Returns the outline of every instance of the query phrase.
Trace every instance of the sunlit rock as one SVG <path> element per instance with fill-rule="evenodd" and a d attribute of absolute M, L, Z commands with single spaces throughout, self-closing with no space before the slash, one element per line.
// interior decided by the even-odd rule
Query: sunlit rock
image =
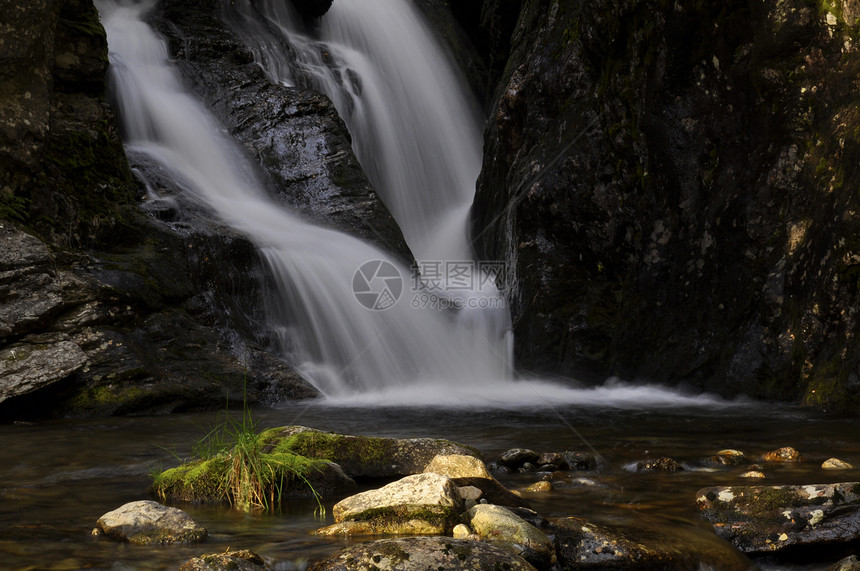
<path fill-rule="evenodd" d="M 803 462 L 805 461 L 799 452 L 799 451 L 792 447 L 783 447 L 766 453 L 763 458 L 765 462 L 780 463 L 788 463 Z"/>
<path fill-rule="evenodd" d="M 97 522 L 97 530 L 114 540 L 143 545 L 156 545 L 197 543 L 203 541 L 207 536 L 207 530 L 195 521 L 185 512 L 176 508 L 165 506 L 154 501 L 145 500 L 128 503 L 100 517 Z"/>
<path fill-rule="evenodd" d="M 454 527 L 456 518 L 463 508 L 463 502 L 457 488 L 448 477 L 432 473 L 410 475 L 380 488 L 360 493 L 343 499 L 332 508 L 335 524 L 314 532 L 320 535 L 419 534 L 447 534 Z"/>
<path fill-rule="evenodd" d="M 542 531 L 524 520 L 509 510 L 499 506 L 491 505 L 479 505 L 469 510 L 470 526 L 481 539 L 488 542 L 513 551 L 538 568 L 549 568 L 555 563 L 555 550 L 551 539 Z"/>
<path fill-rule="evenodd" d="M 844 461 L 837 458 L 829 458 L 822 463 L 822 469 L 829 470 L 850 470 L 854 468 L 850 463 Z"/>
<path fill-rule="evenodd" d="M 441 474 L 453 478 L 482 478 L 491 479 L 493 478 L 487 469 L 483 461 L 476 457 L 463 455 L 436 455 L 423 471 Z"/>
<path fill-rule="evenodd" d="M 467 538 L 472 535 L 472 531 L 467 525 L 463 524 L 457 524 L 452 531 L 452 536 L 456 539 L 463 539 Z"/>
<path fill-rule="evenodd" d="M 549 492 L 553 490 L 553 486 L 551 482 L 543 480 L 541 481 L 535 482 L 529 485 L 526 489 L 527 492 L 540 493 L 544 493 Z"/>

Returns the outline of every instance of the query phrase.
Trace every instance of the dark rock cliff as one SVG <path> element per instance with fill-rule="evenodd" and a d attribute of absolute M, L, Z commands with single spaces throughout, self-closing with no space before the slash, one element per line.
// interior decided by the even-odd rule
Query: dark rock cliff
<path fill-rule="evenodd" d="M 246 396 L 250 402 L 314 396 L 316 392 L 264 349 L 265 340 L 257 340 L 262 269 L 253 244 L 183 206 L 179 211 L 152 204 L 141 210 L 141 193 L 131 174 L 105 94 L 108 45 L 91 0 L 65 0 L 19 3 L 0 1 L 1 45 L 0 120 L 0 421 L 41 416 L 146 413 L 218 407 Z"/>
<path fill-rule="evenodd" d="M 156 27 L 168 40 L 170 49 L 190 86 L 230 130 L 232 134 L 258 162 L 272 192 L 286 206 L 318 224 L 359 236 L 409 261 L 411 256 L 397 224 L 368 181 L 352 150 L 350 135 L 331 101 L 319 92 L 273 83 L 254 60 L 252 54 L 225 22 L 223 18 L 242 19 L 229 8 L 222 15 L 221 0 L 209 0 L 191 4 L 177 0 L 163 0 L 160 11 L 152 16 Z"/>
<path fill-rule="evenodd" d="M 730 1 L 718 3 L 648 0 L 562 2 L 550 0 L 524 1 L 485 137 L 485 159 L 473 212 L 475 245 L 483 257 L 508 260 L 518 364 L 526 370 L 571 374 L 585 371 L 687 383 L 723 393 L 792 400 L 824 408 L 850 409 L 860 404 L 860 345 L 855 341 L 860 263 L 860 222 L 858 218 L 860 131 L 857 79 L 860 68 L 860 2 L 853 0 Z M 484 11 L 506 4 L 490 0 Z"/>

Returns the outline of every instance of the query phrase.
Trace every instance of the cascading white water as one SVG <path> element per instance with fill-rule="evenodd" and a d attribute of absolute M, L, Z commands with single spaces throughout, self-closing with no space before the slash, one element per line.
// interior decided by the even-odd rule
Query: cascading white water
<path fill-rule="evenodd" d="M 286 0 L 229 0 L 244 18 L 246 41 L 274 80 L 292 84 L 296 75 L 306 77 L 331 98 L 349 128 L 357 156 L 376 189 L 396 219 L 417 260 L 471 260 L 473 255 L 468 239 L 467 219 L 481 165 L 481 118 L 465 84 L 411 2 L 396 0 L 335 1 L 311 36 Z M 295 54 L 293 73 L 283 52 L 283 43 L 290 43 Z"/>
<path fill-rule="evenodd" d="M 414 308 L 406 299 L 382 311 L 369 310 L 357 301 L 353 291 L 355 272 L 362 262 L 384 261 L 405 282 L 409 271 L 369 244 L 344 234 L 314 226 L 281 209 L 265 193 L 255 175 L 255 171 L 203 107 L 186 92 L 168 60 L 165 44 L 141 18 L 156 2 L 151 0 L 132 3 L 103 0 L 97 2 L 108 34 L 113 73 L 128 145 L 165 165 L 190 192 L 228 224 L 250 237 L 261 249 L 279 285 L 282 314 L 273 316 L 273 327 L 283 332 L 285 356 L 326 395 L 343 395 L 382 388 L 429 384 L 443 391 L 465 384 L 484 386 L 503 376 L 504 358 L 484 339 L 465 328 L 452 327 L 451 315 L 428 308 Z"/>
<path fill-rule="evenodd" d="M 481 117 L 467 87 L 411 2 L 400 0 L 336 1 L 314 31 L 308 32 L 287 0 L 229 0 L 231 8 L 241 16 L 240 35 L 273 79 L 290 85 L 298 76 L 308 79 L 331 98 L 350 130 L 356 154 L 377 191 L 394 216 L 415 258 L 426 289 L 456 308 L 458 324 L 495 346 L 512 367 L 512 339 L 510 315 L 492 276 L 504 270 L 504 262 L 475 261 L 469 238 L 468 218 L 481 165 Z M 291 61 L 284 52 L 288 43 L 295 54 Z"/>

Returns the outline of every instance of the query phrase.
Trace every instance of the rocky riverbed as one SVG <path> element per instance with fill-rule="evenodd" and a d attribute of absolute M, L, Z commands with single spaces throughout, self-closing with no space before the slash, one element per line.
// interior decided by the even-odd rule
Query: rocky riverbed
<path fill-rule="evenodd" d="M 831 484 L 773 485 L 740 485 L 704 488 L 686 500 L 714 525 L 711 534 L 606 522 L 581 513 L 547 519 L 529 505 L 534 498 L 550 499 L 557 490 L 578 486 L 600 490 L 604 459 L 578 450 L 537 451 L 521 448 L 507 450 L 487 465 L 477 450 L 444 440 L 372 438 L 330 433 L 296 426 L 268 430 L 264 439 L 267 451 L 286 446 L 339 464 L 348 478 L 387 483 L 344 497 L 331 507 L 334 523 L 309 532 L 319 536 L 350 538 L 350 546 L 310 563 L 309 569 L 496 569 L 688 569 L 700 566 L 723 570 L 755 568 L 757 556 L 768 555 L 797 560 L 827 552 L 834 561 L 833 569 L 850 569 L 857 561 L 850 556 L 860 543 L 860 482 L 849 480 Z M 142 544 L 198 543 L 204 539 L 207 531 L 178 510 L 150 501 L 129 503 L 101 517 L 93 533 L 121 541 Z M 727 482 L 749 477 L 750 467 L 764 473 L 781 465 L 807 462 L 794 447 L 782 447 L 753 458 L 736 449 L 722 450 L 693 462 L 679 463 L 667 457 L 626 467 L 636 472 L 720 470 Z M 181 569 L 272 569 L 265 557 L 245 550 L 200 556 L 184 564 Z M 513 472 L 530 475 L 535 483 L 522 489 L 507 490 L 493 475 Z M 823 476 L 837 471 L 849 477 L 857 472 L 848 462 L 829 457 L 818 468 Z M 330 478 L 322 471 L 292 485 L 323 488 Z M 218 502 L 224 498 L 197 496 L 196 501 Z"/>

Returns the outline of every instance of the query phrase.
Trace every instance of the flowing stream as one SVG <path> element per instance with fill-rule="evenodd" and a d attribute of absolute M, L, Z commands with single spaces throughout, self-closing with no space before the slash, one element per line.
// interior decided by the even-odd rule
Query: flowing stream
<path fill-rule="evenodd" d="M 818 467 L 825 458 L 833 455 L 860 467 L 860 451 L 855 420 L 832 419 L 775 405 L 690 405 L 688 401 L 667 399 L 668 392 L 646 387 L 608 387 L 582 393 L 583 406 L 449 409 L 424 406 L 380 408 L 331 407 L 323 403 L 287 403 L 277 408 L 253 411 L 262 428 L 298 424 L 347 433 L 383 436 L 448 438 L 478 448 L 489 462 L 507 448 L 524 447 L 545 451 L 596 449 L 605 462 L 599 470 L 573 474 L 595 484 L 559 486 L 550 494 L 525 494 L 534 509 L 548 518 L 574 516 L 611 524 L 624 523 L 667 534 L 692 534 L 704 541 L 718 541 L 710 525 L 695 513 L 696 491 L 706 486 L 750 483 L 738 475 L 749 466 L 715 469 L 703 460 L 723 448 L 738 448 L 754 459 L 764 452 L 786 445 L 796 446 L 810 461 L 799 465 L 765 466 L 766 484 L 801 484 L 857 480 L 857 472 L 826 472 Z M 303 570 L 308 561 L 339 550 L 348 540 L 312 536 L 309 532 L 332 522 L 331 507 L 340 497 L 323 498 L 329 512 L 325 520 L 315 518 L 313 501 L 291 501 L 277 514 L 244 513 L 222 506 L 178 505 L 209 530 L 207 543 L 194 546 L 132 546 L 89 535 L 99 516 L 128 502 L 148 498 L 149 471 L 176 465 L 178 457 L 188 457 L 193 443 L 204 436 L 223 415 L 207 414 L 55 421 L 29 425 L 0 425 L 0 569 L 64 571 L 82 569 L 129 571 L 177 569 L 184 561 L 202 554 L 246 548 L 261 554 L 277 570 Z M 636 461 L 670 455 L 689 469 L 673 473 L 636 473 L 629 468 Z M 763 570 L 823 571 L 839 557 L 825 554 L 818 561 L 756 562 Z M 542 477 L 532 474 L 495 474 L 504 485 L 521 489 Z"/>

